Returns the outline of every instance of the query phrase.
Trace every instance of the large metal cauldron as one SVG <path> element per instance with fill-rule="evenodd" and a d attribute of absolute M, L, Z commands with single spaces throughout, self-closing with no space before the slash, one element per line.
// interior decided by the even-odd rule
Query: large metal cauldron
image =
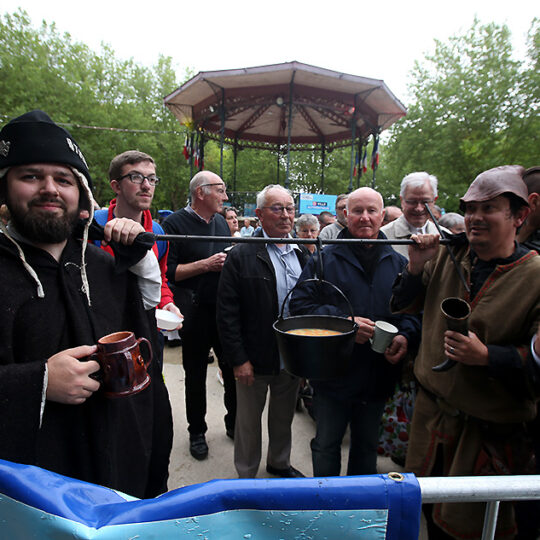
<path fill-rule="evenodd" d="M 312 282 L 329 284 L 341 294 L 349 306 L 352 319 L 354 315 L 351 304 L 341 290 L 331 283 L 320 279 L 308 279 L 296 284 L 286 296 L 281 307 L 280 317 L 273 325 L 278 345 L 279 351 L 288 372 L 299 377 L 311 379 L 332 379 L 346 374 L 352 353 L 358 326 L 354 321 L 347 318 L 327 315 L 303 315 L 283 318 L 283 312 L 287 299 L 297 286 L 305 283 Z M 336 335 L 322 336 L 313 336 L 290 334 L 286 331 L 299 329 L 314 329 L 333 330 L 341 333 Z"/>

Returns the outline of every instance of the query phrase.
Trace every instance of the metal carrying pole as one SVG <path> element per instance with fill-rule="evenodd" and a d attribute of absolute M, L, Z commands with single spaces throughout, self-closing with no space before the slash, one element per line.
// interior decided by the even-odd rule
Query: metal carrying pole
<path fill-rule="evenodd" d="M 320 240 L 317 238 L 313 239 L 301 238 L 277 238 L 253 237 L 206 236 L 188 235 L 172 235 L 164 234 L 162 235 L 152 235 L 156 241 L 182 241 L 189 240 L 209 242 L 242 243 L 267 243 L 290 244 L 354 244 L 373 244 L 406 245 L 412 245 L 416 243 L 410 239 L 359 239 L 355 238 L 335 239 L 328 239 Z M 441 238 L 440 243 L 445 244 L 450 243 L 451 240 Z"/>

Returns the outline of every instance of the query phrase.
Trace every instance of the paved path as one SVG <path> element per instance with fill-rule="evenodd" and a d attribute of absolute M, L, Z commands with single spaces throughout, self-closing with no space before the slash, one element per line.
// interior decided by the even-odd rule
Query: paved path
<path fill-rule="evenodd" d="M 233 441 L 226 436 L 223 419 L 225 412 L 223 401 L 223 387 L 217 377 L 218 370 L 216 362 L 208 366 L 207 387 L 207 398 L 208 410 L 207 419 L 208 431 L 206 435 L 210 453 L 206 460 L 198 461 L 191 457 L 190 453 L 184 402 L 184 372 L 181 365 L 182 347 L 165 347 L 164 360 L 164 375 L 172 406 L 174 426 L 174 437 L 169 474 L 168 490 L 216 479 L 227 479 L 238 478 L 233 463 Z M 293 436 L 291 459 L 291 464 L 307 476 L 312 476 L 310 441 L 316 432 L 314 422 L 305 410 L 295 413 L 292 430 Z M 378 473 L 403 470 L 388 458 L 378 458 Z M 267 444 L 266 430 L 263 428 L 263 447 L 261 465 L 257 478 L 268 478 L 265 459 Z M 342 475 L 345 474 L 349 444 L 347 433 L 342 449 Z M 419 540 L 427 540 L 423 515 Z M 263 426 L 266 426 L 266 413 L 263 417 Z"/>
<path fill-rule="evenodd" d="M 184 396 L 184 374 L 181 364 L 181 347 L 170 348 L 166 346 L 165 355 L 164 376 L 169 392 L 172 406 L 175 432 L 170 470 L 169 489 L 202 482 L 218 478 L 225 479 L 237 477 L 233 462 L 233 441 L 226 436 L 223 419 L 225 412 L 223 401 L 223 388 L 217 377 L 217 362 L 208 365 L 207 388 L 208 414 L 207 414 L 209 455 L 206 460 L 198 461 L 191 457 L 189 450 L 189 442 L 185 415 Z M 291 464 L 307 476 L 312 476 L 311 452 L 309 444 L 315 432 L 314 422 L 305 410 L 295 413 L 292 430 L 293 438 Z M 267 443 L 266 429 L 263 429 L 263 457 L 258 475 L 259 478 L 271 477 L 265 470 L 266 464 L 265 459 Z M 401 469 L 389 459 L 383 458 L 378 461 L 379 472 L 387 472 Z M 348 436 L 346 436 L 343 444 L 342 475 L 345 471 L 348 452 Z M 266 416 L 263 416 L 263 426 L 266 426 Z"/>

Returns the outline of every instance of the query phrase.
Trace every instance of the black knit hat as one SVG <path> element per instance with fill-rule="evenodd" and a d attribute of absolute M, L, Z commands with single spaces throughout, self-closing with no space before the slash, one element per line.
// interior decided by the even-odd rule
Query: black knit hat
<path fill-rule="evenodd" d="M 55 124 L 47 114 L 40 110 L 35 110 L 17 117 L 4 126 L 0 132 L 0 170 L 13 166 L 23 165 L 33 163 L 52 163 L 65 164 L 71 166 L 79 171 L 87 178 L 90 189 L 92 189 L 92 182 L 86 161 L 80 149 L 68 131 Z"/>

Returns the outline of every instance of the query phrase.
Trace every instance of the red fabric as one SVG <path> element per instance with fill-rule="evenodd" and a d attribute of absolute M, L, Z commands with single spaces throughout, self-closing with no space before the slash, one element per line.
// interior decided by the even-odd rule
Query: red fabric
<path fill-rule="evenodd" d="M 158 260 L 162 279 L 161 292 L 161 300 L 157 307 L 161 309 L 168 304 L 174 301 L 172 293 L 168 285 L 168 281 L 166 276 L 167 266 L 167 259 L 169 248 L 167 244 L 167 249 L 164 255 Z M 145 210 L 143 213 L 143 222 L 142 224 L 146 232 L 153 232 L 152 223 L 152 218 L 150 210 Z M 114 218 L 114 210 L 116 206 L 116 198 L 110 201 L 107 220 L 108 222 Z M 114 256 L 113 250 L 108 246 L 101 245 L 101 248 Z M 154 242 L 153 250 L 157 259 L 158 255 L 158 251 L 157 244 Z"/>

